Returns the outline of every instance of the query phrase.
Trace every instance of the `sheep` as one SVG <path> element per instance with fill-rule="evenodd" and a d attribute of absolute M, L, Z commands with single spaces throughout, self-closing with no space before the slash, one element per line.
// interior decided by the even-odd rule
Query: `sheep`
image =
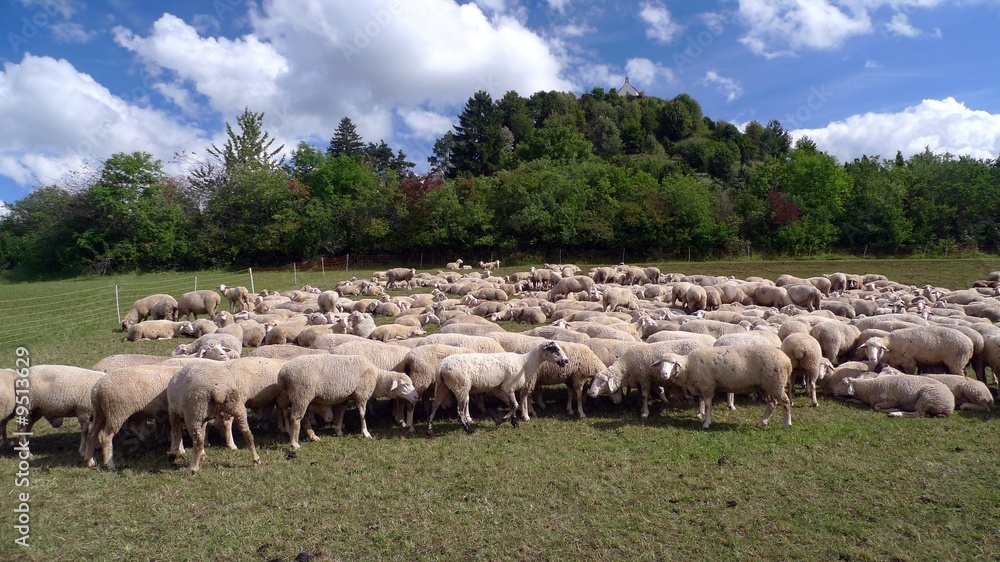
<path fill-rule="evenodd" d="M 807 282 L 802 284 L 792 284 L 785 287 L 784 288 L 791 303 L 806 309 L 811 312 L 820 308 L 823 295 L 820 290 L 810 283 Z"/>
<path fill-rule="evenodd" d="M 601 302 L 605 310 L 609 312 L 615 310 L 619 307 L 631 310 L 638 308 L 638 301 L 635 294 L 629 288 L 619 287 L 608 287 L 601 291 Z"/>
<path fill-rule="evenodd" d="M 547 300 L 554 303 L 558 298 L 565 298 L 571 293 L 583 292 L 588 293 L 593 293 L 595 286 L 593 279 L 584 275 L 578 275 L 559 279 L 548 292 L 546 296 Z"/>
<path fill-rule="evenodd" d="M 362 433 L 365 438 L 373 438 L 367 428 L 365 417 L 367 402 L 373 398 L 399 398 L 414 403 L 419 397 L 408 376 L 403 373 L 380 369 L 367 358 L 356 355 L 308 355 L 289 360 L 278 372 L 278 406 L 287 412 L 291 451 L 299 450 L 299 432 L 304 422 L 307 438 L 316 442 L 320 438 L 313 432 L 310 421 L 306 414 L 310 404 L 338 406 L 337 435 L 343 436 L 343 402 L 353 399 L 359 412 Z"/>
<path fill-rule="evenodd" d="M 764 285 L 758 285 L 753 290 L 751 298 L 755 305 L 768 307 L 781 308 L 792 303 L 787 290 L 783 287 Z"/>
<path fill-rule="evenodd" d="M 872 406 L 874 410 L 898 417 L 947 417 L 953 413 L 955 406 L 955 396 L 945 384 L 926 377 L 903 374 L 898 375 L 884 375 L 871 378 L 845 378 L 843 382 L 847 387 L 847 394 Z"/>
<path fill-rule="evenodd" d="M 177 306 L 177 302 L 171 295 L 165 294 L 155 294 L 136 300 L 130 310 L 123 319 L 121 324 L 122 330 L 127 332 L 133 324 L 140 322 L 149 318 L 155 305 L 162 301 L 172 304 L 173 308 Z M 174 316 L 171 320 L 177 320 Z"/>
<path fill-rule="evenodd" d="M 568 415 L 573 415 L 574 396 L 577 404 L 577 414 L 580 419 L 586 418 L 583 406 L 583 394 L 584 388 L 597 375 L 606 371 L 607 367 L 601 360 L 587 345 L 569 342 L 561 342 L 560 346 L 568 358 L 568 365 L 558 366 L 554 363 L 545 362 L 540 365 L 535 378 L 527 383 L 522 390 L 522 409 L 523 417 L 527 417 L 527 410 L 530 405 L 528 398 L 532 391 L 536 391 L 536 400 L 540 408 L 544 407 L 541 397 L 541 387 L 550 385 L 565 384 L 567 388 L 567 397 L 566 410 Z"/>
<path fill-rule="evenodd" d="M 534 306 L 528 307 L 520 307 L 508 309 L 502 317 L 498 314 L 494 315 L 494 320 L 510 320 L 518 323 L 535 324 L 542 324 L 548 319 L 544 310 L 540 307 Z"/>
<path fill-rule="evenodd" d="M 312 348 L 307 349 L 293 344 L 281 344 L 275 345 L 263 346 L 250 353 L 249 357 L 255 357 L 279 359 L 287 360 L 301 355 L 318 354 L 328 354 L 328 350 Z"/>
<path fill-rule="evenodd" d="M 369 334 L 368 338 L 384 342 L 405 339 L 418 335 L 423 335 L 427 333 L 419 326 L 409 326 L 397 324 L 387 324 L 378 327 Z"/>
<path fill-rule="evenodd" d="M 837 321 L 827 321 L 816 324 L 809 333 L 820 345 L 823 351 L 823 356 L 835 365 L 854 348 L 861 332 L 858 327 Z"/>
<path fill-rule="evenodd" d="M 231 312 L 238 312 L 247 311 L 252 308 L 248 289 L 244 286 L 228 287 L 223 283 L 218 286 L 219 291 L 225 296 L 229 303 Z"/>
<path fill-rule="evenodd" d="M 242 341 L 234 336 L 229 334 L 223 334 L 213 333 L 201 337 L 189 344 L 182 344 L 175 347 L 172 353 L 173 357 L 201 357 L 205 355 L 205 351 L 210 345 L 215 344 L 220 345 L 226 356 L 231 359 L 235 359 L 240 357 L 242 353 Z"/>
<path fill-rule="evenodd" d="M 743 325 L 704 319 L 694 319 L 682 323 L 679 329 L 679 331 L 710 335 L 717 338 L 725 334 L 736 333 L 747 333 L 747 328 Z"/>
<path fill-rule="evenodd" d="M 544 362 L 553 362 L 564 368 L 570 361 L 558 343 L 546 340 L 528 353 L 520 354 L 513 352 L 457 354 L 444 358 L 436 370 L 434 404 L 428 418 L 427 435 L 433 439 L 433 417 L 449 391 L 455 395 L 460 422 L 467 433 L 471 435 L 474 431 L 469 413 L 469 393 L 492 392 L 507 403 L 511 410 L 499 423 L 510 419 L 513 426 L 517 427 L 516 413 L 518 402 L 515 393 L 536 376 L 540 365 Z"/>
<path fill-rule="evenodd" d="M 208 290 L 201 290 L 197 291 L 191 291 L 183 294 L 178 302 L 177 313 L 177 318 L 184 317 L 190 321 L 192 316 L 196 320 L 199 314 L 206 314 L 210 317 L 214 316 L 221 301 L 221 296 L 214 291 Z"/>
<path fill-rule="evenodd" d="M 28 368 L 30 384 L 28 395 L 28 425 L 21 430 L 25 433 L 30 433 L 34 424 L 42 417 L 51 418 L 76 417 L 80 425 L 81 435 L 79 453 L 83 458 L 86 448 L 86 439 L 93 410 L 90 394 L 94 384 L 104 376 L 104 372 L 63 365 L 35 365 Z"/>
<path fill-rule="evenodd" d="M 852 362 L 846 362 L 838 366 L 831 372 L 818 381 L 818 385 L 825 395 L 840 398 L 849 398 L 848 390 L 846 385 L 844 379 L 853 377 L 872 378 L 879 375 L 870 369 L 873 366 L 865 362 L 850 361 Z"/>
<path fill-rule="evenodd" d="M 948 373 L 963 374 L 973 354 L 973 342 L 962 332 L 947 327 L 935 326 L 919 326 L 891 331 L 886 337 L 871 337 L 864 344 L 868 360 L 877 363 L 881 362 L 910 374 L 914 374 L 918 368 L 924 370 L 929 367 L 944 365 Z"/>
<path fill-rule="evenodd" d="M 450 270 L 458 270 L 462 267 L 463 261 L 462 259 L 457 259 L 453 262 L 448 262 L 445 267 Z"/>
<path fill-rule="evenodd" d="M 178 336 L 183 335 L 183 330 L 188 323 L 180 322 L 176 322 L 169 320 L 148 320 L 134 324 L 130 327 L 126 335 L 125 340 L 130 342 L 139 341 L 146 341 L 164 339 L 171 339 Z"/>
<path fill-rule="evenodd" d="M 181 331 L 183 335 L 196 338 L 209 334 L 214 333 L 219 330 L 219 325 L 212 320 L 203 318 L 202 319 L 198 319 L 193 322 L 189 322 L 185 321 Z"/>
<path fill-rule="evenodd" d="M 356 335 L 362 338 L 367 338 L 375 330 L 376 325 L 371 315 L 359 312 L 352 312 L 348 319 L 349 324 L 354 335 Z"/>
<path fill-rule="evenodd" d="M 949 387 L 955 398 L 955 408 L 962 410 L 969 410 L 989 412 L 994 404 L 994 398 L 988 387 L 983 382 L 962 375 L 946 374 L 929 374 L 924 376 L 942 383 Z"/>
<path fill-rule="evenodd" d="M 638 344 L 627 349 L 605 372 L 595 375 L 588 393 L 593 398 L 602 395 L 612 395 L 617 402 L 620 389 L 625 386 L 638 387 L 640 391 L 640 417 L 644 419 L 649 415 L 648 402 L 651 388 L 660 384 L 654 380 L 656 373 L 655 362 L 668 353 L 686 353 L 705 345 L 697 340 L 678 340 L 651 344 Z"/>
<path fill-rule="evenodd" d="M 141 354 L 115 354 L 104 358 L 98 361 L 90 370 L 101 371 L 106 373 L 118 368 L 143 365 L 157 365 L 169 358 L 157 355 Z"/>
<path fill-rule="evenodd" d="M 241 385 L 235 373 L 221 364 L 196 363 L 183 367 L 170 378 L 167 388 L 168 412 L 171 442 L 168 457 L 175 457 L 185 455 L 182 439 L 182 426 L 186 426 L 191 437 L 193 450 L 189 460 L 188 472 L 193 475 L 200 470 L 201 461 L 205 456 L 205 441 L 206 421 L 221 415 L 232 417 L 250 448 L 254 466 L 260 465 L 261 461 L 255 447 L 253 436 L 249 428 L 245 404 L 246 398 L 240 391 Z"/>
<path fill-rule="evenodd" d="M 429 389 L 434 385 L 437 367 L 444 358 L 452 354 L 465 353 L 473 353 L 474 351 L 467 348 L 440 344 L 418 346 L 408 352 L 399 365 L 399 370 L 408 376 L 418 395 L 422 398 Z M 411 433 L 415 430 L 413 418 L 415 403 L 407 404 L 402 425 L 408 428 Z M 426 413 L 430 409 L 425 409 Z"/>
<path fill-rule="evenodd" d="M 710 334 L 706 334 L 684 331 L 663 330 L 652 334 L 646 339 L 646 343 L 658 343 L 666 341 L 671 341 L 683 339 L 695 339 L 700 341 L 707 346 L 713 346 L 717 338 Z"/>
<path fill-rule="evenodd" d="M 823 356 L 822 349 L 819 343 L 813 337 L 806 333 L 792 333 L 781 342 L 780 348 L 791 360 L 793 371 L 789 378 L 788 395 L 790 400 L 794 394 L 794 385 L 796 372 L 802 374 L 805 389 L 810 396 L 813 407 L 818 407 L 816 392 L 817 381 L 821 380 L 828 372 L 833 370 L 832 363 Z"/>
<path fill-rule="evenodd" d="M 699 397 L 704 408 L 705 416 L 702 426 L 705 430 L 711 426 L 712 402 L 717 390 L 732 393 L 751 393 L 759 390 L 764 394 L 767 407 L 757 427 L 762 427 L 767 424 L 779 401 L 785 408 L 785 427 L 791 427 L 791 402 L 785 390 L 792 372 L 792 361 L 780 349 L 762 346 L 732 346 L 695 349 L 685 356 L 669 354 L 655 362 L 663 381 L 680 385 Z"/>
<path fill-rule="evenodd" d="M 409 268 L 403 268 L 393 268 L 386 271 L 386 287 L 391 288 L 399 286 L 407 286 L 416 274 L 415 269 Z"/>
<path fill-rule="evenodd" d="M 98 442 L 102 449 L 104 466 L 109 470 L 116 470 L 113 458 L 113 439 L 124 424 L 164 417 L 168 414 L 167 389 L 169 380 L 182 367 L 155 365 L 139 365 L 116 369 L 98 380 L 92 388 L 90 395 L 93 411 L 93 422 L 88 432 L 83 456 L 86 466 L 95 467 L 94 453 Z"/>
<path fill-rule="evenodd" d="M 241 323 L 243 330 L 243 340 L 242 342 L 244 347 L 256 347 L 260 346 L 265 338 L 268 331 L 277 324 L 270 322 L 262 324 L 253 320 L 247 320 Z"/>
<path fill-rule="evenodd" d="M 177 302 L 172 298 L 167 299 L 162 299 L 155 303 L 151 309 L 149 319 L 154 320 L 177 320 Z"/>

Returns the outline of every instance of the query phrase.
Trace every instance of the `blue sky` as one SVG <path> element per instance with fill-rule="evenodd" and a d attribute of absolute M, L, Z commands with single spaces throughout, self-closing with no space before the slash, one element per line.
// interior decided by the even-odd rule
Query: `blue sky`
<path fill-rule="evenodd" d="M 266 113 L 265 126 L 289 149 L 302 139 L 324 148 L 342 116 L 351 117 L 366 141 L 385 140 L 423 167 L 433 140 L 449 129 L 465 101 L 480 88 L 497 97 L 512 89 L 525 96 L 539 90 L 589 91 L 593 86 L 620 87 L 625 75 L 646 94 L 669 98 L 686 91 L 701 103 L 705 115 L 739 124 L 777 119 L 796 136 L 807 135 L 842 161 L 873 153 L 888 157 L 924 150 L 996 158 L 1000 152 L 1000 0 L 738 0 L 672 1 L 494 0 L 264 1 L 221 0 L 160 3 L 134 1 L 0 0 L 0 200 L 15 201 L 41 185 L 58 183 L 93 168 L 114 152 L 146 150 L 162 160 L 170 173 L 180 174 L 211 143 L 221 143 L 225 127 L 246 107 Z"/>

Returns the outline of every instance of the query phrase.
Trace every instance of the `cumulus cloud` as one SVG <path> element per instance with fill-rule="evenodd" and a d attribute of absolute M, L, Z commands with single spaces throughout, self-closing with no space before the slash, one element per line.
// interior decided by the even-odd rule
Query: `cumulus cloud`
<path fill-rule="evenodd" d="M 452 128 L 454 117 L 440 114 L 430 111 L 422 109 L 409 109 L 405 108 L 399 110 L 400 116 L 409 129 L 411 134 L 414 136 L 428 140 L 433 140 L 441 136 Z"/>
<path fill-rule="evenodd" d="M 837 3 L 825 0 L 739 0 L 739 15 L 749 29 L 740 41 L 757 54 L 769 57 L 787 54 L 801 48 L 832 49 L 841 46 L 846 39 L 854 35 L 870 33 L 873 27 L 867 11 L 852 2 L 853 7 L 841 6 Z"/>
<path fill-rule="evenodd" d="M 912 38 L 920 35 L 920 30 L 917 29 L 910 24 L 908 16 L 904 13 L 899 12 L 895 14 L 886 26 L 891 33 L 901 36 Z"/>
<path fill-rule="evenodd" d="M 636 84 L 650 86 L 657 84 L 662 79 L 669 81 L 673 81 L 674 75 L 672 70 L 660 64 L 645 58 L 632 58 L 627 61 L 625 66 L 626 74 L 630 77 L 630 81 Z"/>
<path fill-rule="evenodd" d="M 743 95 L 744 91 L 739 82 L 732 78 L 723 76 L 719 74 L 714 70 L 708 70 L 704 78 L 704 83 L 709 85 L 713 84 L 717 86 L 717 90 L 725 94 L 727 103 L 731 103 Z"/>
<path fill-rule="evenodd" d="M 680 33 L 684 28 L 674 21 L 670 12 L 661 2 L 646 2 L 641 5 L 639 16 L 647 24 L 646 33 L 647 36 L 657 42 L 665 44 L 672 42 Z"/>
<path fill-rule="evenodd" d="M 6 216 L 10 211 L 6 204 L 3 200 L 0 200 L 0 217 Z"/>
<path fill-rule="evenodd" d="M 0 137 L 0 175 L 8 176 L 21 185 L 52 183 L 87 164 L 95 163 L 117 152 L 147 151 L 164 160 L 177 151 L 205 145 L 205 135 L 197 128 L 180 123 L 162 112 L 127 101 L 115 95 L 88 75 L 78 71 L 66 60 L 26 55 L 19 64 L 6 63 L 0 75 L 0 129 L 6 133 Z"/>
<path fill-rule="evenodd" d="M 949 152 L 956 155 L 967 155 L 977 158 L 996 158 L 1000 151 L 1000 115 L 969 108 L 951 96 L 942 100 L 926 99 L 919 104 L 895 113 L 868 113 L 852 116 L 817 129 L 799 129 L 790 132 L 795 139 L 807 135 L 822 149 L 844 161 L 850 161 L 863 155 L 892 155 L 899 149 L 906 156 L 921 152 L 926 148 L 938 153 Z"/>
<path fill-rule="evenodd" d="M 62 43 L 87 43 L 96 33 L 85 29 L 81 24 L 73 22 L 60 22 L 50 26 L 51 31 L 56 41 Z"/>

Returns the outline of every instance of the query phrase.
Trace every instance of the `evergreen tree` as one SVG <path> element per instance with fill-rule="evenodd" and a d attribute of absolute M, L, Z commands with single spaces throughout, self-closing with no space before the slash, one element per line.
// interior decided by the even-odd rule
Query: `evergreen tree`
<path fill-rule="evenodd" d="M 223 161 L 226 173 L 231 173 L 237 168 L 248 168 L 275 170 L 284 163 L 284 156 L 278 157 L 285 145 L 272 149 L 275 139 L 271 138 L 270 133 L 262 130 L 264 112 L 256 113 L 247 108 L 236 120 L 240 133 L 235 132 L 229 123 L 226 124 L 227 141 L 221 149 L 213 144 L 207 151 L 209 155 Z"/>
<path fill-rule="evenodd" d="M 454 126 L 455 131 L 454 136 L 455 145 L 452 151 L 452 177 L 463 172 L 475 176 L 491 176 L 499 167 L 503 150 L 503 138 L 501 132 L 500 116 L 489 94 L 484 91 L 478 91 L 468 101 L 459 119 L 459 124 Z"/>
<path fill-rule="evenodd" d="M 344 155 L 356 158 L 361 158 L 363 154 L 365 146 L 362 138 L 351 119 L 345 116 L 339 123 L 333 137 L 332 137 L 327 150 L 327 154 L 333 157 Z"/>

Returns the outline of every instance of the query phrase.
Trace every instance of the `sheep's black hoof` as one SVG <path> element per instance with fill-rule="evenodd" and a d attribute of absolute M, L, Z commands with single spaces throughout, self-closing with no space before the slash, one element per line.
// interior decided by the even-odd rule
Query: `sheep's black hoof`
<path fill-rule="evenodd" d="M 427 436 L 431 439 L 435 439 L 437 437 L 436 436 L 432 428 L 428 427 L 427 431 L 426 432 Z"/>
<path fill-rule="evenodd" d="M 470 435 L 474 434 L 476 430 L 473 426 L 467 424 L 463 424 L 463 426 L 467 434 Z"/>
<path fill-rule="evenodd" d="M 511 424 L 514 428 L 518 428 L 519 426 L 519 422 L 516 416 L 513 416 L 510 418 Z"/>

